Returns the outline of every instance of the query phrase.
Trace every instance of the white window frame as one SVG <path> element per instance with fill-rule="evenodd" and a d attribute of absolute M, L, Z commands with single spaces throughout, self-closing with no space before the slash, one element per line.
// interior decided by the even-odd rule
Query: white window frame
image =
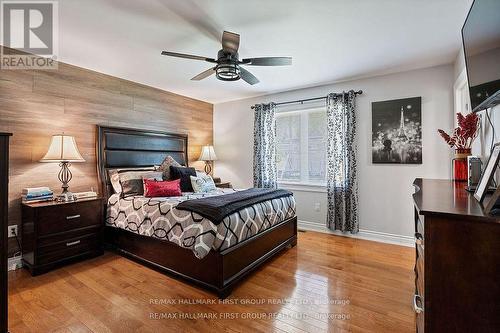
<path fill-rule="evenodd" d="M 467 78 L 467 73 L 465 67 L 457 78 L 454 84 L 454 101 L 455 115 L 459 112 L 463 114 L 466 114 L 470 112 L 470 99 L 468 83 Z M 454 116 L 454 125 L 457 126 L 457 120 Z"/>
<path fill-rule="evenodd" d="M 326 113 L 326 106 L 321 107 L 313 107 L 304 109 L 289 111 L 278 111 L 276 114 L 276 120 L 281 117 L 292 115 L 300 115 L 301 119 L 300 124 L 300 135 L 301 158 L 300 162 L 301 180 L 297 182 L 284 180 L 278 180 L 278 186 L 289 189 L 302 189 L 306 187 L 313 191 L 324 192 L 324 188 L 326 188 L 326 176 L 324 182 L 312 182 L 307 179 L 308 172 L 306 173 L 301 171 L 309 169 L 308 160 L 308 115 L 311 113 L 320 111 Z M 327 163 L 325 163 L 325 176 L 327 169 Z M 327 126 L 326 121 L 325 123 L 325 129 Z M 325 150 L 325 156 L 327 153 L 325 148 Z M 325 160 L 326 162 L 326 155 Z"/>

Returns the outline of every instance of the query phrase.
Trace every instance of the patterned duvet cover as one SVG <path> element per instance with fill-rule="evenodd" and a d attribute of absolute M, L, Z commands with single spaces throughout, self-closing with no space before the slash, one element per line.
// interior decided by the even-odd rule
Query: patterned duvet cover
<path fill-rule="evenodd" d="M 231 247 L 290 218 L 295 216 L 295 201 L 293 196 L 283 197 L 262 202 L 240 210 L 226 217 L 221 224 L 217 225 L 195 213 L 175 209 L 176 205 L 182 201 L 196 199 L 208 196 L 223 195 L 237 191 L 232 189 L 220 189 L 210 193 L 185 193 L 180 197 L 158 198 L 149 198 L 142 196 L 133 196 L 122 198 L 117 194 L 112 195 L 108 201 L 106 224 L 108 226 L 119 228 L 138 234 L 172 242 L 182 247 L 191 249 L 197 258 L 202 259 L 212 250 L 221 251 Z"/>

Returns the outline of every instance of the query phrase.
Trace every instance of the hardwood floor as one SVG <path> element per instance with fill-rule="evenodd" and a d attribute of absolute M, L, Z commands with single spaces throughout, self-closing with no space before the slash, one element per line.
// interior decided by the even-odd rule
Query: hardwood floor
<path fill-rule="evenodd" d="M 311 232 L 299 233 L 299 244 L 272 260 L 239 285 L 223 304 L 212 294 L 186 284 L 112 253 L 107 253 L 101 257 L 74 264 L 34 278 L 25 269 L 9 273 L 9 327 L 11 333 L 26 332 L 267 332 L 413 332 L 415 324 L 411 303 L 413 292 L 413 263 L 414 249 L 410 248 Z"/>

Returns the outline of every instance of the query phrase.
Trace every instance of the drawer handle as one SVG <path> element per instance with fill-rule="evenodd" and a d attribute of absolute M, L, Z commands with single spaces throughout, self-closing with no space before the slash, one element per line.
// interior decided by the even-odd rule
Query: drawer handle
<path fill-rule="evenodd" d="M 67 216 L 66 219 L 69 220 L 77 219 L 81 217 L 82 216 L 78 214 L 78 215 Z"/>
<path fill-rule="evenodd" d="M 419 314 L 423 312 L 424 312 L 424 308 L 419 306 L 418 303 L 422 303 L 421 298 L 422 297 L 416 294 L 415 293 L 413 300 L 413 308 L 415 312 L 415 313 Z"/>
<path fill-rule="evenodd" d="M 81 240 L 77 240 L 77 241 L 66 243 L 67 248 L 68 247 L 76 245 L 81 243 Z"/>
<path fill-rule="evenodd" d="M 418 245 L 423 245 L 424 241 L 422 234 L 418 232 L 415 232 L 414 236 L 415 242 Z"/>

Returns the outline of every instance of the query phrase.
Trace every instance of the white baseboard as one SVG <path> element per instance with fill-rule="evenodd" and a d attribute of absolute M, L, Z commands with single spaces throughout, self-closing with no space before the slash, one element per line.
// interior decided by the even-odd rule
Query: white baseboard
<path fill-rule="evenodd" d="M 327 233 L 340 236 L 349 237 L 368 240 L 385 243 L 405 246 L 412 247 L 415 245 L 413 237 L 409 236 L 399 235 L 387 233 L 362 229 L 361 228 L 357 234 L 345 233 L 338 231 L 333 231 L 324 226 L 312 222 L 300 220 L 298 222 L 298 230 L 306 230 Z"/>
<path fill-rule="evenodd" d="M 22 256 L 18 256 L 14 257 L 8 258 L 8 270 L 11 271 L 22 268 Z"/>

